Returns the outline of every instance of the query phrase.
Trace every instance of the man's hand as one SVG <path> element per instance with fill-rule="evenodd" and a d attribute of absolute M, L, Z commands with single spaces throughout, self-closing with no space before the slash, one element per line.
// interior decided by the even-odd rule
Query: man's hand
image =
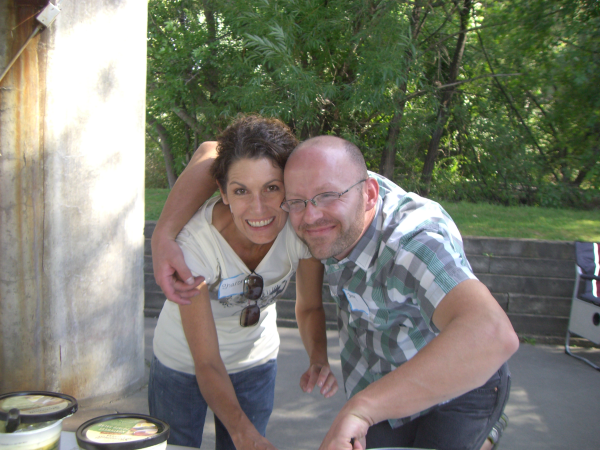
<path fill-rule="evenodd" d="M 364 450 L 366 447 L 366 435 L 370 425 L 369 421 L 365 418 L 361 417 L 358 413 L 352 411 L 352 408 L 347 406 L 352 402 L 350 400 L 340 412 L 334 421 L 331 427 L 318 450 Z"/>
<path fill-rule="evenodd" d="M 182 251 L 177 243 L 173 240 L 166 238 L 162 238 L 158 233 L 152 237 L 152 255 L 154 275 L 157 283 L 161 288 L 168 299 L 178 304 L 183 305 L 190 304 L 190 299 L 198 294 L 196 287 L 204 281 L 204 277 L 193 277 L 191 272 L 185 263 Z"/>
<path fill-rule="evenodd" d="M 196 288 L 205 279 L 201 277 L 194 278 L 186 265 L 181 251 L 175 239 L 185 225 L 189 221 L 204 202 L 208 200 L 218 187 L 211 177 L 210 168 L 217 154 L 216 150 L 217 142 L 213 141 L 208 141 L 201 144 L 171 190 L 163 208 L 161 215 L 157 223 L 151 240 L 153 265 L 155 279 L 169 300 L 182 305 L 190 304 L 189 298 L 193 297 L 198 294 Z"/>
<path fill-rule="evenodd" d="M 338 388 L 337 380 L 331 370 L 329 365 L 321 364 L 312 364 L 306 372 L 301 377 L 300 382 L 300 386 L 303 391 L 307 393 L 311 393 L 315 386 L 315 385 L 320 387 L 320 392 L 325 398 L 329 398 L 337 392 Z"/>

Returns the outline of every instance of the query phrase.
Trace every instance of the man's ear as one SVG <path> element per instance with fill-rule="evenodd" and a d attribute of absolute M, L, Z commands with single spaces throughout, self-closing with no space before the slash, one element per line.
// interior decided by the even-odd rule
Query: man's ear
<path fill-rule="evenodd" d="M 216 181 L 222 200 L 225 205 L 229 205 L 227 197 L 227 195 L 223 189 L 222 190 L 221 184 L 217 181 Z"/>
<path fill-rule="evenodd" d="M 368 211 L 372 209 L 376 206 L 379 195 L 379 185 L 376 180 L 377 179 L 372 178 L 368 178 L 365 182 L 366 188 L 366 196 L 365 211 Z"/>

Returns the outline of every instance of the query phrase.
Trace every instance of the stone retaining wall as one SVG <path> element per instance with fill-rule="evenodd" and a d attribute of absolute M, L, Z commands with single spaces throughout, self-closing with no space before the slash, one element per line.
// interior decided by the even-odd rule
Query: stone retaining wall
<path fill-rule="evenodd" d="M 508 315 L 517 333 L 524 339 L 534 339 L 538 342 L 559 344 L 563 344 L 567 328 L 575 276 L 574 255 L 574 246 L 572 242 L 546 241 L 523 239 L 464 237 L 465 251 L 476 275 L 489 289 Z M 145 234 L 146 238 L 145 255 L 145 314 L 151 317 L 158 314 L 164 302 L 164 296 L 153 280 L 150 239 L 155 223 L 146 221 Z M 279 326 L 296 326 L 294 310 L 295 282 L 292 282 L 277 305 Z M 323 295 L 329 329 L 337 328 L 335 305 L 331 297 L 328 285 L 324 284 Z"/>
<path fill-rule="evenodd" d="M 544 241 L 520 239 L 464 237 L 465 252 L 476 275 L 490 290 L 499 303 L 507 313 L 517 333 L 522 337 L 528 337 L 547 342 L 564 342 L 567 327 L 575 276 L 574 247 L 573 242 Z"/>

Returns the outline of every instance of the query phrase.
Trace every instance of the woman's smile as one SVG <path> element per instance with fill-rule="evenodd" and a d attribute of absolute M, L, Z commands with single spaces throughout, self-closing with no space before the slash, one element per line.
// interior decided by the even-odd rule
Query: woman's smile
<path fill-rule="evenodd" d="M 271 224 L 274 220 L 276 218 L 272 217 L 270 219 L 255 221 L 247 220 L 247 222 L 250 226 L 258 228 L 259 227 L 263 227 Z"/>

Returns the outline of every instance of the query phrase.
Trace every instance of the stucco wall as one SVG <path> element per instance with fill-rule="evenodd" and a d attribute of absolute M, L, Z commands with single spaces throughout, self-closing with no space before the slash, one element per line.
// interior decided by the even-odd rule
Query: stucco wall
<path fill-rule="evenodd" d="M 90 403 L 116 397 L 139 386 L 144 377 L 143 338 L 143 257 L 145 88 L 147 3 L 142 0 L 79 0 L 60 3 L 61 13 L 51 26 L 34 39 L 0 85 L 0 273 L 0 393 L 13 390 L 42 389 L 64 392 Z M 0 27 L 0 67 L 18 49 L 35 24 L 33 17 L 38 9 L 34 2 L 13 1 L 1 2 L 4 27 Z"/>

